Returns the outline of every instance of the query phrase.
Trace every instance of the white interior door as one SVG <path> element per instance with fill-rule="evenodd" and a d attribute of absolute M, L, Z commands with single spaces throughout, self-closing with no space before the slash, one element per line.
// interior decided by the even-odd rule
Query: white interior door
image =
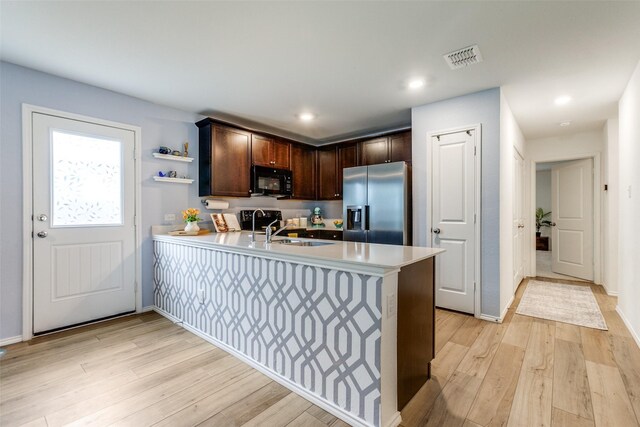
<path fill-rule="evenodd" d="M 134 222 L 135 202 L 134 131 L 38 113 L 32 113 L 33 159 L 33 332 L 37 333 L 56 329 L 135 310 L 135 227 Z"/>
<path fill-rule="evenodd" d="M 594 275 L 593 260 L 593 243 L 594 239 L 593 222 L 593 164 L 592 159 L 586 159 L 561 164 L 552 168 L 552 222 L 556 224 L 552 229 L 552 272 L 572 276 L 587 280 L 593 280 Z"/>
<path fill-rule="evenodd" d="M 513 233 L 513 279 L 514 293 L 524 277 L 524 240 L 525 236 L 524 231 L 525 224 L 524 213 L 524 160 L 520 153 L 514 147 L 513 164 L 513 225 L 512 229 Z"/>
<path fill-rule="evenodd" d="M 444 253 L 436 257 L 436 306 L 474 314 L 475 260 L 475 148 L 476 140 L 475 131 L 462 131 L 432 138 L 432 183 L 433 187 L 432 202 L 432 246 L 446 249 Z"/>

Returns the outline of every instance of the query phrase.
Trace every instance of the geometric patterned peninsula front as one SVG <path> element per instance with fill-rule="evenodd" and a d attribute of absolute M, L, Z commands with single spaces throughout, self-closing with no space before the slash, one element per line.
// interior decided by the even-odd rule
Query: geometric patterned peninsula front
<path fill-rule="evenodd" d="M 381 379 L 381 278 L 367 275 L 217 250 L 154 240 L 154 273 L 155 303 L 157 307 L 203 333 L 233 348 L 270 370 L 345 410 L 366 424 L 376 426 L 380 424 Z M 197 298 L 200 290 L 204 291 L 204 303 Z"/>

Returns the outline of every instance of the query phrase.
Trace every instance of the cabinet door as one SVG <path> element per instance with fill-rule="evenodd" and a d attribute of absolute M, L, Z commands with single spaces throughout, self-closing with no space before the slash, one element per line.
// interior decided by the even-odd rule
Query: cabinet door
<path fill-rule="evenodd" d="M 300 145 L 292 144 L 290 150 L 290 165 L 293 177 L 293 189 L 294 193 L 293 198 L 298 199 L 302 199 L 315 200 L 316 196 L 316 157 L 314 148 L 306 148 Z"/>
<path fill-rule="evenodd" d="M 211 177 L 212 181 L 211 186 L 213 195 L 246 197 L 250 195 L 250 170 L 251 162 L 250 157 L 251 149 L 251 134 L 247 132 L 230 128 L 219 126 L 214 126 L 212 140 L 212 164 Z"/>
<path fill-rule="evenodd" d="M 286 169 L 290 169 L 290 144 L 287 142 L 279 140 L 274 140 L 272 143 L 272 153 L 271 157 L 272 165 L 277 168 Z"/>
<path fill-rule="evenodd" d="M 349 145 L 338 146 L 337 150 L 338 152 L 338 167 L 336 173 L 337 174 L 336 181 L 336 193 L 338 198 L 342 198 L 343 176 L 343 169 L 346 168 L 353 167 L 358 165 L 358 148 L 357 144 L 347 144 Z"/>
<path fill-rule="evenodd" d="M 410 162 L 412 157 L 412 145 L 411 132 L 404 132 L 399 134 L 390 136 L 389 141 L 390 158 L 391 162 L 401 161 L 405 161 Z"/>
<path fill-rule="evenodd" d="M 273 143 L 273 139 L 254 134 L 252 134 L 251 137 L 252 142 L 251 146 L 252 162 L 255 165 L 272 166 L 271 147 Z"/>
<path fill-rule="evenodd" d="M 371 165 L 385 163 L 389 159 L 388 146 L 388 139 L 384 137 L 382 138 L 378 138 L 362 142 L 362 165 Z"/>
<path fill-rule="evenodd" d="M 337 163 L 336 154 L 336 148 L 332 149 L 318 150 L 318 200 L 332 200 L 337 198 L 336 185 L 337 187 L 336 172 Z"/>

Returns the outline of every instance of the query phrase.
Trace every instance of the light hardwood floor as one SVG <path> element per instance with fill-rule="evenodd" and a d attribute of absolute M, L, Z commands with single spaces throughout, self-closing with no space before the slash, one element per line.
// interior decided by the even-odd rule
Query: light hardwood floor
<path fill-rule="evenodd" d="M 233 357 L 154 313 L 115 320 L 60 333 L 9 347 L 6 356 L 0 360 L 0 426 L 112 425 L 129 426 L 161 425 L 172 426 L 342 426 L 346 424 Z M 605 295 L 600 287 L 592 286 L 610 329 L 604 332 L 513 314 L 527 281 L 521 286 L 504 323 L 494 324 L 456 313 L 437 310 L 437 355 L 433 365 L 433 377 L 403 411 L 403 426 L 492 426 L 496 425 L 531 426 L 637 426 L 640 413 L 640 351 L 615 311 L 615 299 Z"/>

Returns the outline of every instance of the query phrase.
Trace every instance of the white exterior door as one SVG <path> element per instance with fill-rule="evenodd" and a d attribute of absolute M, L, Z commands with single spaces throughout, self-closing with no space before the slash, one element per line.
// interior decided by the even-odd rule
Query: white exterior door
<path fill-rule="evenodd" d="M 593 159 L 587 159 L 560 164 L 552 168 L 552 222 L 556 224 L 552 229 L 552 272 L 572 276 L 587 280 L 594 280 L 593 257 L 594 228 L 593 221 Z"/>
<path fill-rule="evenodd" d="M 436 258 L 436 306 L 474 314 L 475 291 L 475 226 L 475 190 L 476 186 L 475 155 L 476 136 L 474 131 L 461 131 L 432 138 L 432 183 L 433 187 L 432 202 L 432 214 L 431 245 L 447 250 Z"/>
<path fill-rule="evenodd" d="M 32 116 L 33 176 L 33 333 L 39 333 L 119 314 L 135 310 L 135 196 L 134 131 L 128 130 L 34 112 Z"/>
<path fill-rule="evenodd" d="M 525 237 L 524 230 L 525 226 L 524 211 L 524 159 L 514 147 L 513 164 L 513 225 L 512 229 L 513 233 L 513 279 L 514 293 L 524 277 L 524 243 Z"/>

